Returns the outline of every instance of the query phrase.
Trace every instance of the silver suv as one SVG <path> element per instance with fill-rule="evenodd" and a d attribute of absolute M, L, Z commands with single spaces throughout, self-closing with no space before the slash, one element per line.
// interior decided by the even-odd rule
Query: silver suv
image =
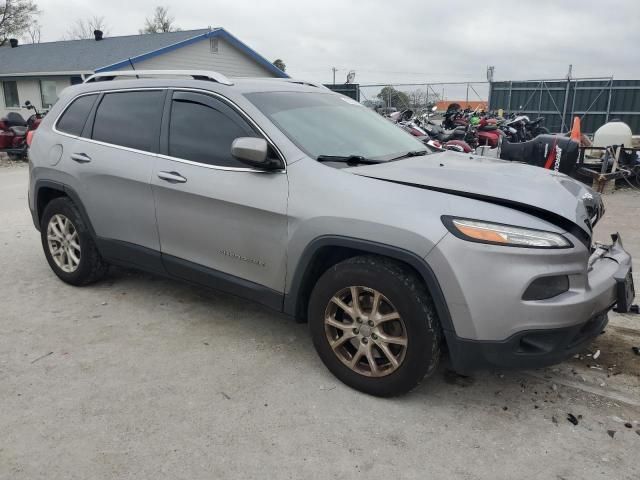
<path fill-rule="evenodd" d="M 601 332 L 613 305 L 625 312 L 634 298 L 630 257 L 616 234 L 611 245 L 594 245 L 591 230 L 604 211 L 599 194 L 566 176 L 531 166 L 450 152 L 429 154 L 422 143 L 353 100 L 313 84 L 285 79 L 229 79 L 212 72 L 115 72 L 96 75 L 83 84 L 67 88 L 38 129 L 31 147 L 29 204 L 50 267 L 61 280 L 77 286 L 101 279 L 110 264 L 131 266 L 240 295 L 309 323 L 314 346 L 328 369 L 349 386 L 374 395 L 387 396 L 408 392 L 433 371 L 446 351 L 454 369 L 462 373 L 481 367 L 536 367 L 566 359 Z"/>

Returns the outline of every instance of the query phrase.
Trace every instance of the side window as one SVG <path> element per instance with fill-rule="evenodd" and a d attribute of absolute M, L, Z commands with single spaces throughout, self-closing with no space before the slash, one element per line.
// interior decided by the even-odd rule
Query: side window
<path fill-rule="evenodd" d="M 230 167 L 247 167 L 231 156 L 231 144 L 237 137 L 257 137 L 255 131 L 237 114 L 228 106 L 206 95 L 175 92 L 172 102 L 169 129 L 168 155 L 179 158 L 212 165 Z"/>
<path fill-rule="evenodd" d="M 157 147 L 165 93 L 164 91 L 131 91 L 131 92 L 106 93 L 97 108 L 93 128 L 92 139 L 99 141 L 145 151 L 156 151 Z"/>
<path fill-rule="evenodd" d="M 59 120 L 56 126 L 58 130 L 72 135 L 79 136 L 83 129 L 92 108 L 98 96 L 97 93 L 93 95 L 87 95 L 78 98 L 69 105 Z"/>

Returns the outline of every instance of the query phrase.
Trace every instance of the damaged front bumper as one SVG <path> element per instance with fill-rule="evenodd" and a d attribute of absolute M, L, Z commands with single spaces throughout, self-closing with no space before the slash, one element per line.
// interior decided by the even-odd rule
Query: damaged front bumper
<path fill-rule="evenodd" d="M 458 335 L 458 326 L 462 326 L 459 318 L 453 318 L 456 332 L 445 332 L 453 366 L 456 371 L 462 373 L 483 368 L 538 368 L 563 361 L 582 349 L 595 337 L 601 333 L 608 321 L 607 314 L 615 305 L 620 312 L 628 312 L 635 295 L 632 273 L 632 258 L 624 249 L 620 235 L 614 234 L 610 245 L 596 245 L 589 258 L 586 273 L 582 262 L 582 274 L 575 274 L 575 258 L 570 254 L 563 260 L 560 256 L 541 258 L 536 262 L 525 253 L 518 261 L 513 255 L 509 259 L 511 274 L 508 279 L 512 286 L 508 286 L 506 281 L 491 286 L 491 278 L 486 276 L 483 281 L 484 297 L 478 295 L 476 283 L 474 293 L 466 296 L 469 317 L 476 332 L 486 332 L 497 335 L 496 324 L 509 333 L 501 340 L 483 339 L 481 335 L 466 337 Z M 542 270 L 546 273 L 566 273 L 572 278 L 570 290 L 553 298 L 537 301 L 515 301 L 519 281 L 538 276 Z M 488 265 L 496 258 L 477 261 Z"/>

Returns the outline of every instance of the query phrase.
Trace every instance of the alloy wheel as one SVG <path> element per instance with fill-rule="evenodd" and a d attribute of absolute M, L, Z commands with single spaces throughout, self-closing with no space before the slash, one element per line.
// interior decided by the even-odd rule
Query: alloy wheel
<path fill-rule="evenodd" d="M 55 214 L 49 221 L 47 228 L 47 242 L 50 254 L 57 266 L 65 273 L 72 273 L 76 271 L 80 263 L 81 255 L 81 249 L 77 230 L 71 221 L 66 216 L 59 214 Z"/>
<path fill-rule="evenodd" d="M 391 374 L 401 366 L 405 358 L 408 341 L 406 326 L 396 308 L 382 293 L 374 289 L 362 286 L 350 286 L 339 291 L 330 300 L 326 308 L 324 319 L 326 337 L 334 353 L 342 363 L 358 374 L 370 377 L 381 377 Z"/>

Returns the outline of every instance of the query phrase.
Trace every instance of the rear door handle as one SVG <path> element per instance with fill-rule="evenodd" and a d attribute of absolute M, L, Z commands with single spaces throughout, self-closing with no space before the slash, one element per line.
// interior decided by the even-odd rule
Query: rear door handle
<path fill-rule="evenodd" d="M 171 183 L 186 183 L 188 180 L 177 172 L 173 171 L 161 171 L 156 175 L 161 179 Z"/>
<path fill-rule="evenodd" d="M 71 159 L 79 163 L 87 163 L 91 162 L 91 159 L 87 154 L 83 153 L 74 153 L 72 154 L 71 155 Z"/>

